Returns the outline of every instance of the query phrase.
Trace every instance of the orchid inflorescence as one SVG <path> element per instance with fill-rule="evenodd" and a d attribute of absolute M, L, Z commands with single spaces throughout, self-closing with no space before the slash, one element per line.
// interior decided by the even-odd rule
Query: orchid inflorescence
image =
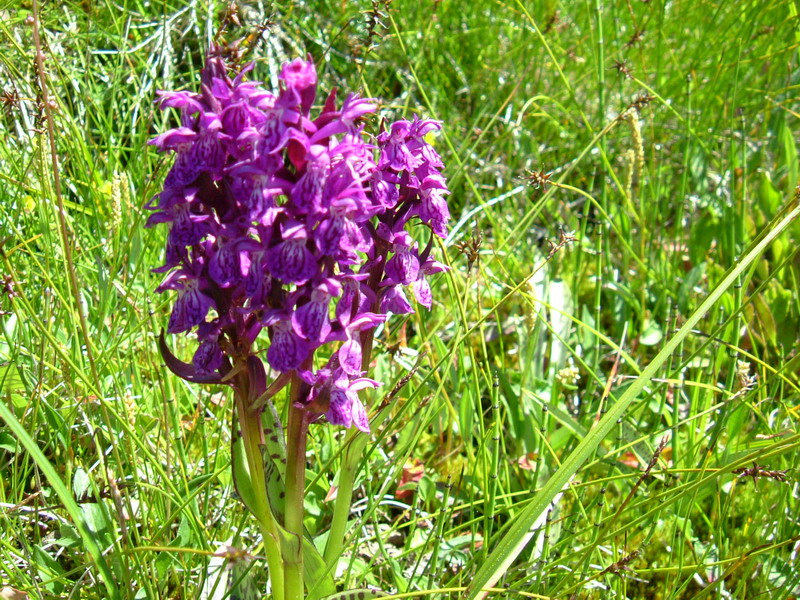
<path fill-rule="evenodd" d="M 318 417 L 324 413 L 330 423 L 369 431 L 368 417 L 357 391 L 380 385 L 365 376 L 369 361 L 368 338 L 389 313 L 413 313 L 406 290 L 421 304 L 430 309 L 433 297 L 426 277 L 447 268 L 431 256 L 434 236 L 445 238 L 449 216 L 442 160 L 425 137 L 441 125 L 432 120 L 398 120 L 371 137 L 364 131 L 363 116 L 376 112 L 376 101 L 350 94 L 338 108 L 334 89 L 312 120 L 318 78 L 313 62 L 297 59 L 283 66 L 277 95 L 244 78 L 253 65 L 246 66 L 231 80 L 222 59 L 212 52 L 201 75 L 201 92 L 160 92 L 160 107 L 180 110 L 181 124 L 150 141 L 161 151 L 172 151 L 176 158 L 160 193 L 153 199 L 148 226 L 169 222 L 165 264 L 155 271 L 167 274 L 157 291 L 177 291 L 167 331 L 174 334 L 195 331 L 199 342 L 191 364 L 180 362 L 161 344 L 169 368 L 189 381 L 216 383 L 229 382 L 237 365 L 252 359 L 259 334 L 266 329 L 270 341 L 265 357 L 280 383 L 297 374 L 304 384 L 303 407 Z M 423 249 L 406 229 L 418 220 L 433 232 Z M 315 369 L 313 355 L 318 348 L 334 343 L 324 366 Z"/>

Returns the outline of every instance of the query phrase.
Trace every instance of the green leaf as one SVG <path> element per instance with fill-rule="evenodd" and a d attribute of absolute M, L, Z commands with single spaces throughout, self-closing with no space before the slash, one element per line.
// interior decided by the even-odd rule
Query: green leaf
<path fill-rule="evenodd" d="M 59 527 L 59 536 L 54 541 L 55 544 L 62 547 L 73 547 L 79 545 L 81 542 L 80 536 L 74 527 L 67 523 L 61 523 Z"/>
<path fill-rule="evenodd" d="M 267 400 L 266 409 L 262 414 L 262 426 L 264 430 L 265 445 L 262 451 L 269 504 L 273 514 L 279 523 L 283 523 L 285 511 L 285 490 L 286 454 L 285 438 L 279 418 L 273 404 Z"/>
<path fill-rule="evenodd" d="M 773 184 L 767 172 L 763 171 L 760 177 L 758 196 L 759 205 L 764 215 L 767 219 L 771 219 L 780 206 L 782 197 Z"/>
<path fill-rule="evenodd" d="M 267 402 L 268 411 L 264 411 L 262 415 L 262 426 L 264 430 L 265 445 L 261 448 L 267 486 L 267 494 L 271 511 L 277 522 L 282 523 L 284 519 L 285 509 L 285 484 L 284 479 L 286 467 L 286 453 L 284 436 L 280 421 L 272 404 Z M 242 436 L 239 428 L 238 417 L 234 413 L 233 420 L 233 434 L 231 450 L 233 479 L 236 490 L 245 505 L 252 514 L 258 514 L 256 497 L 254 492 Z"/>
<path fill-rule="evenodd" d="M 166 580 L 170 565 L 176 560 L 171 552 L 159 552 L 154 562 L 156 572 L 160 580 Z"/>
<path fill-rule="evenodd" d="M 231 450 L 232 474 L 235 488 L 238 495 L 245 506 L 251 514 L 258 514 L 257 509 L 257 498 L 252 486 L 252 480 L 250 474 L 244 443 L 240 430 L 236 413 L 234 412 L 233 419 Z"/>
<path fill-rule="evenodd" d="M 535 533 L 532 529 L 556 497 L 614 427 L 633 401 L 637 399 L 643 390 L 690 332 L 754 261 L 758 260 L 773 240 L 785 230 L 800 214 L 800 206 L 796 202 L 775 218 L 763 234 L 751 244 L 743 258 L 730 269 L 718 285 L 705 299 L 638 377 L 609 409 L 603 418 L 584 438 L 522 511 L 514 518 L 474 577 L 464 597 L 468 600 L 485 597 L 488 593 L 487 588 L 493 587 L 526 546 Z"/>
<path fill-rule="evenodd" d="M 721 238 L 722 232 L 719 219 L 705 211 L 697 218 L 692 223 L 690 230 L 688 245 L 689 262 L 696 268 L 704 263 L 711 248 L 715 240 Z"/>
<path fill-rule="evenodd" d="M 284 521 L 285 505 L 285 487 L 284 478 L 286 467 L 286 457 L 285 440 L 279 418 L 273 406 L 268 402 L 269 410 L 261 417 L 265 435 L 265 445 L 262 449 L 270 508 L 277 522 L 281 535 L 281 544 L 284 554 L 298 552 L 296 539 L 280 525 Z M 312 542 L 304 537 L 302 544 L 304 578 L 309 592 L 308 599 L 313 600 L 336 591 L 333 574 L 328 570 L 321 555 Z M 232 446 L 231 450 L 233 479 L 238 495 L 251 513 L 256 515 L 256 496 L 253 489 L 242 436 L 239 430 L 237 417 L 234 413 Z"/>
<path fill-rule="evenodd" d="M 687 310 L 689 305 L 689 301 L 695 288 L 702 280 L 705 273 L 707 264 L 704 262 L 691 269 L 684 278 L 678 291 L 678 307 L 679 311 L 683 312 Z"/>
<path fill-rule="evenodd" d="M 13 313 L 8 316 L 8 318 L 2 321 L 2 329 L 6 340 L 12 340 L 16 339 L 16 330 L 18 322 L 17 315 Z M 0 358 L 5 359 L 11 358 L 9 351 L 9 347 L 5 340 L 0 341 Z"/>
<path fill-rule="evenodd" d="M 640 337 L 640 344 L 647 346 L 654 346 L 661 342 L 663 338 L 663 331 L 661 327 L 657 322 L 651 320 L 645 323 L 644 330 Z"/>
<path fill-rule="evenodd" d="M 7 451 L 11 453 L 15 453 L 19 450 L 19 446 L 14 436 L 6 432 L 0 431 L 0 449 Z"/>
<path fill-rule="evenodd" d="M 180 547 L 192 547 L 194 546 L 192 530 L 189 524 L 189 521 L 185 514 L 181 516 L 175 541 L 173 545 Z"/>
<path fill-rule="evenodd" d="M 335 585 L 332 572 L 328 568 L 319 552 L 314 545 L 312 541 L 305 536 L 302 538 L 299 548 L 297 536 L 291 533 L 278 523 L 278 528 L 280 536 L 281 551 L 284 557 L 292 557 L 302 552 L 304 576 L 305 585 L 309 592 L 307 598 L 311 600 L 315 600 L 335 592 Z"/>
<path fill-rule="evenodd" d="M 43 548 L 35 543 L 32 547 L 33 565 L 44 582 L 44 587 L 53 595 L 60 596 L 63 591 L 64 587 L 60 577 L 64 572 L 62 566 Z"/>
<path fill-rule="evenodd" d="M 217 553 L 212 556 L 208 564 L 203 587 L 199 595 L 199 600 L 258 600 L 264 596 L 260 593 L 256 575 L 260 573 L 259 568 L 260 562 L 251 560 L 233 559 L 225 556 L 231 548 L 230 544 L 231 540 L 220 546 Z"/>
<path fill-rule="evenodd" d="M 110 533 L 111 529 L 109 522 L 108 516 L 104 510 L 104 507 L 97 503 L 85 503 L 80 505 L 87 527 L 104 547 L 109 546 L 113 541 Z"/>
<path fill-rule="evenodd" d="M 198 489 L 203 487 L 207 483 L 213 480 L 217 477 L 217 473 L 210 473 L 206 474 L 200 475 L 188 481 L 187 487 L 191 493 L 195 493 Z"/>
<path fill-rule="evenodd" d="M 24 383 L 18 371 L 13 364 L 8 364 L 4 365 L 0 365 L 0 391 L 7 393 L 11 393 L 23 391 L 25 388 Z"/>
<path fill-rule="evenodd" d="M 232 566 L 232 570 L 230 579 L 229 596 L 230 600 L 257 600 L 261 598 L 258 588 L 252 573 L 252 565 L 245 561 L 235 561 Z"/>
<path fill-rule="evenodd" d="M 779 148 L 779 160 L 780 162 L 779 167 L 785 167 L 787 176 L 786 192 L 791 194 L 798 182 L 798 154 L 793 135 L 790 128 L 783 122 L 778 134 Z"/>
<path fill-rule="evenodd" d="M 332 570 L 328 569 L 323 558 L 313 543 L 308 539 L 304 538 L 303 543 L 304 579 L 308 591 L 307 600 L 317 600 L 323 596 L 327 596 L 335 592 L 335 584 Z"/>
<path fill-rule="evenodd" d="M 566 282 L 560 279 L 554 279 L 548 285 L 548 302 L 551 307 L 550 316 L 550 324 L 554 333 L 550 353 L 550 364 L 553 374 L 564 365 L 569 352 L 564 342 L 568 339 L 573 328 L 573 324 L 570 318 L 574 309 L 574 303 L 571 290 Z"/>
<path fill-rule="evenodd" d="M 770 342 L 773 346 L 777 345 L 777 336 L 778 326 L 772 312 L 769 304 L 765 300 L 762 294 L 757 294 L 752 297 L 752 301 L 760 324 L 759 328 L 765 339 Z"/>
<path fill-rule="evenodd" d="M 85 496 L 89 490 L 91 485 L 91 481 L 88 475 L 84 469 L 78 466 L 74 474 L 72 487 L 75 498 L 79 500 Z"/>

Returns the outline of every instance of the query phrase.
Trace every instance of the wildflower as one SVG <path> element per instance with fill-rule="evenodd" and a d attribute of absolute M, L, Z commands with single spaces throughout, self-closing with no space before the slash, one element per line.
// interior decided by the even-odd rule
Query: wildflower
<path fill-rule="evenodd" d="M 159 92 L 159 107 L 178 111 L 180 124 L 149 142 L 158 150 L 175 156 L 161 192 L 151 200 L 148 227 L 165 224 L 169 227 L 164 264 L 154 271 L 167 274 L 158 291 L 177 291 L 167 332 L 197 334 L 198 346 L 191 363 L 182 363 L 160 343 L 168 366 L 181 377 L 198 382 L 229 382 L 236 364 L 251 364 L 265 344 L 268 366 L 282 374 L 295 373 L 305 382 L 304 397 L 297 400 L 317 416 L 324 414 L 331 423 L 369 431 L 368 417 L 357 392 L 381 384 L 363 376 L 365 341 L 386 318 L 386 312 L 407 313 L 414 310 L 404 289 L 411 289 L 416 302 L 430 309 L 433 301 L 428 277 L 447 268 L 432 258 L 430 240 L 424 250 L 408 231 L 409 224 L 421 223 L 430 230 L 429 239 L 446 236 L 449 214 L 442 159 L 425 138 L 441 124 L 417 118 L 397 121 L 372 138 L 364 130 L 363 121 L 378 109 L 375 100 L 349 93 L 339 107 L 332 92 L 319 113 L 313 115 L 318 79 L 313 63 L 298 58 L 282 67 L 280 89 L 274 92 L 244 78 L 253 66 L 247 66 L 232 80 L 218 52 L 212 52 L 202 72 L 200 92 Z M 312 369 L 314 352 L 326 345 L 327 364 L 319 370 Z"/>

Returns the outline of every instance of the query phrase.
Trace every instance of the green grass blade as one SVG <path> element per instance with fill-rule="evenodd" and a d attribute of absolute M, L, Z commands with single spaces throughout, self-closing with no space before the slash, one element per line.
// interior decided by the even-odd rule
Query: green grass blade
<path fill-rule="evenodd" d="M 776 237 L 780 235 L 800 214 L 800 206 L 795 201 L 795 206 L 776 217 L 767 229 L 767 233 L 759 238 L 748 250 L 744 257 L 728 271 L 721 281 L 619 399 L 565 460 L 541 490 L 517 516 L 476 574 L 465 598 L 472 600 L 485 597 L 488 593 L 485 589 L 493 587 L 524 548 L 534 534 L 532 526 L 580 467 L 593 453 L 628 407 L 632 403 L 665 363 L 683 340 L 745 270 L 757 260 Z"/>
<path fill-rule="evenodd" d="M 81 537 L 84 544 L 99 572 L 110 598 L 114 600 L 120 598 L 119 591 L 115 583 L 109 567 L 93 534 L 89 529 L 85 521 L 81 510 L 64 483 L 59 477 L 55 469 L 44 455 L 33 438 L 27 433 L 24 427 L 16 418 L 5 403 L 0 403 L 0 417 L 5 421 L 9 428 L 29 454 L 48 481 L 71 517 Z"/>

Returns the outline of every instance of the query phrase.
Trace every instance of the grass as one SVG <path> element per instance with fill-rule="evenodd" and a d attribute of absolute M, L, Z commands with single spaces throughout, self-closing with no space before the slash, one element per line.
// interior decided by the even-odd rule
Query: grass
<path fill-rule="evenodd" d="M 305 525 L 323 548 L 333 509 L 328 497 L 345 455 L 360 456 L 347 550 L 335 574 L 341 589 L 375 587 L 402 597 L 475 597 L 487 581 L 496 597 L 597 598 L 792 598 L 800 592 L 797 482 L 800 319 L 797 204 L 800 67 L 797 3 L 782 1 L 721 2 L 609 1 L 474 2 L 397 0 L 378 14 L 370 2 L 239 3 L 241 27 L 228 30 L 228 40 L 256 33 L 266 14 L 272 23 L 254 53 L 257 78 L 273 83 L 282 60 L 311 53 L 321 73 L 321 88 L 359 89 L 382 100 L 386 117 L 419 113 L 445 122 L 436 143 L 448 166 L 454 222 L 443 252 L 453 269 L 436 280 L 433 311 L 391 320 L 379 339 L 375 374 L 387 384 L 371 403 L 417 366 L 409 383 L 374 421 L 370 440 L 330 427 L 312 426 Z M 169 299 L 155 295 L 164 232 L 144 228 L 145 204 L 158 190 L 169 165 L 145 143 L 171 121 L 154 108 L 155 90 L 194 87 L 204 50 L 225 16 L 225 2 L 46 2 L 40 14 L 56 160 L 35 67 L 30 2 L 15 2 L 1 9 L 0 224 L 2 288 L 0 299 L 0 583 L 39 598 L 222 598 L 237 579 L 239 597 L 263 597 L 266 581 L 258 531 L 235 497 L 230 474 L 231 400 L 223 390 L 186 385 L 165 371 L 155 342 L 168 317 Z M 256 558 L 247 561 L 223 546 L 245 550 Z"/>

